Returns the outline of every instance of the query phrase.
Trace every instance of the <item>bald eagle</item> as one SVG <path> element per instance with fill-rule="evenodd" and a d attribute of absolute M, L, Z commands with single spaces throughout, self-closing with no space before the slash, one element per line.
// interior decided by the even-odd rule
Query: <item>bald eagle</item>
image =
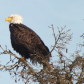
<path fill-rule="evenodd" d="M 33 63 L 39 62 L 38 63 L 43 64 L 44 67 L 45 65 L 45 67 L 49 65 L 47 62 L 49 62 L 49 59 L 51 55 L 48 48 L 37 34 L 31 29 L 23 24 L 22 23 L 23 20 L 21 16 L 16 14 L 13 14 L 11 15 L 7 18 L 4 20 L 7 21 L 10 23 L 9 26 L 10 34 L 11 42 L 13 49 L 21 55 L 25 60 L 29 58 L 30 58 L 30 61 L 31 59 Z"/>

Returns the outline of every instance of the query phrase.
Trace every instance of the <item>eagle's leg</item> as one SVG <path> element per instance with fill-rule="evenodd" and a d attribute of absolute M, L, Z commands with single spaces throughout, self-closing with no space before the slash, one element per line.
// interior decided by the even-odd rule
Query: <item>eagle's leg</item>
<path fill-rule="evenodd" d="M 26 56 L 22 56 L 22 59 L 27 62 L 26 58 L 24 57 Z"/>

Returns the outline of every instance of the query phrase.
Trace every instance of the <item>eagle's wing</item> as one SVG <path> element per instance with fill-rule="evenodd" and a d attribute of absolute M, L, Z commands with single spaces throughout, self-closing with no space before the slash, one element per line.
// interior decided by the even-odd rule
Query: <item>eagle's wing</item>
<path fill-rule="evenodd" d="M 20 25 L 16 25 L 18 29 L 18 31 L 16 35 L 15 36 L 16 39 L 18 44 L 23 46 L 27 49 L 29 50 L 27 51 L 34 52 L 44 53 L 46 56 L 49 52 L 49 48 L 48 50 L 47 46 L 45 46 L 45 45 L 41 39 L 34 31 L 22 24 Z"/>

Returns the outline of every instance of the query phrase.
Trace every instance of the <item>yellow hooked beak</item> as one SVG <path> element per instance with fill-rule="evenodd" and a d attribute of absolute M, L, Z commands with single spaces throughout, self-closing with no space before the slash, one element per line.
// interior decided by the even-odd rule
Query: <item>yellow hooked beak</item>
<path fill-rule="evenodd" d="M 11 21 L 12 19 L 12 17 L 9 17 L 4 20 L 6 21 Z"/>

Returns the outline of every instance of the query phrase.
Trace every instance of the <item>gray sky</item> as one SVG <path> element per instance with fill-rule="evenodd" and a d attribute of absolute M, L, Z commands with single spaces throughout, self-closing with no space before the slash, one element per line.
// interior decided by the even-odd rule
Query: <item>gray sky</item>
<path fill-rule="evenodd" d="M 23 18 L 23 24 L 31 28 L 41 37 L 44 42 L 48 47 L 51 51 L 51 45 L 54 45 L 54 39 L 52 35 L 52 29 L 51 29 L 47 27 L 52 25 L 50 24 L 53 24 L 55 29 L 56 34 L 58 32 L 57 27 L 64 27 L 66 24 L 66 29 L 64 30 L 71 29 L 71 33 L 73 33 L 73 37 L 71 42 L 70 43 L 68 47 L 69 47 L 69 53 L 74 52 L 76 49 L 76 44 L 78 43 L 82 43 L 83 41 L 82 37 L 81 39 L 80 36 L 83 32 L 84 34 L 84 20 L 83 22 L 84 16 L 84 0 L 0 0 L 0 46 L 1 44 L 4 49 L 6 44 L 7 46 L 7 48 L 11 50 L 11 51 L 17 55 L 19 55 L 12 49 L 10 41 L 9 23 L 7 22 L 5 22 L 5 18 L 12 14 L 20 14 Z M 0 72 L 0 84 L 15 84 L 14 80 L 9 74 L 9 72 Z M 1 55 L 0 58 L 0 62 L 4 64 L 8 62 L 10 58 L 9 55 Z M 16 84 L 25 84 L 21 81 Z M 54 56 L 54 53 L 53 54 Z M 7 59 L 4 59 L 5 58 Z"/>

